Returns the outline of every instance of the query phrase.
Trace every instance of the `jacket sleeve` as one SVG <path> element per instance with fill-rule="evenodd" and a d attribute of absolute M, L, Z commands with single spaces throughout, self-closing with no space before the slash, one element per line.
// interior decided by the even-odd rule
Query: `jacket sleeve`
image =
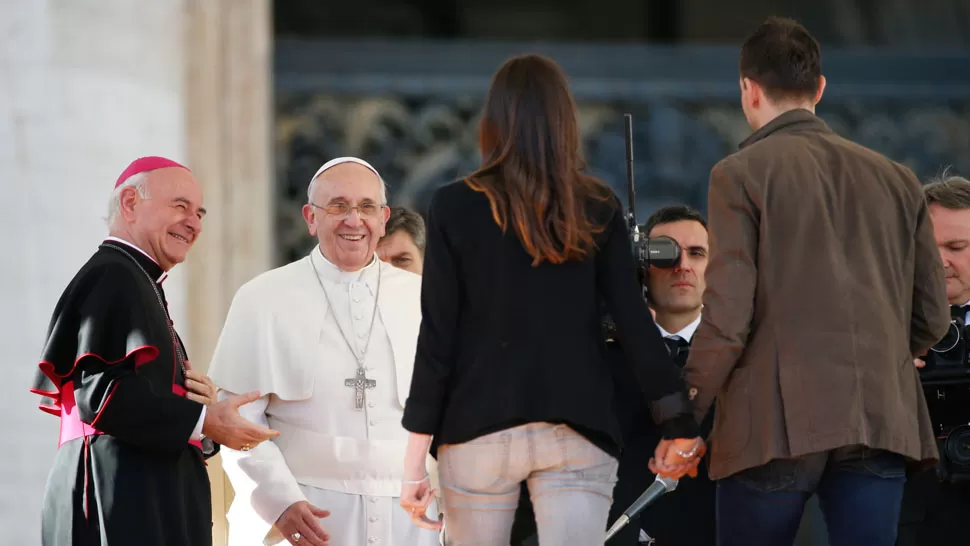
<path fill-rule="evenodd" d="M 148 450 L 175 454 L 184 450 L 202 414 L 203 405 L 171 392 L 171 384 L 161 388 L 139 373 L 139 368 L 157 359 L 160 350 L 152 344 L 165 341 L 148 339 L 145 334 L 150 330 L 144 305 L 131 294 L 137 293 L 136 279 L 121 269 L 105 269 L 83 292 L 83 298 L 64 312 L 64 321 L 69 327 L 54 331 L 52 341 L 64 349 L 57 358 L 64 365 L 73 365 L 62 379 L 73 381 L 73 394 L 80 419 L 100 431 Z"/>
<path fill-rule="evenodd" d="M 910 337 L 910 347 L 914 357 L 922 356 L 946 334 L 950 322 L 949 305 L 947 300 L 945 278 L 941 259 L 936 244 L 931 222 L 929 218 L 925 199 L 921 199 L 918 215 L 915 236 L 915 259 Z"/>
<path fill-rule="evenodd" d="M 402 421 L 403 428 L 415 433 L 434 434 L 441 420 L 449 381 L 454 366 L 455 348 L 459 318 L 460 286 L 457 257 L 442 220 L 443 206 L 440 201 L 440 194 L 436 194 L 429 207 L 427 218 L 427 236 L 421 292 L 421 304 L 422 318 L 418 336 L 412 379 Z"/>
<path fill-rule="evenodd" d="M 705 273 L 706 289 L 703 296 L 703 310 L 701 322 L 692 339 L 691 348 L 685 370 L 686 381 L 690 387 L 697 419 L 703 419 L 713 403 L 716 394 L 721 388 L 736 365 L 743 351 L 750 332 L 758 274 L 757 267 L 760 221 L 760 212 L 748 193 L 746 182 L 734 167 L 733 159 L 729 158 L 715 165 L 710 176 L 708 206 L 710 241 L 710 259 Z"/>
<path fill-rule="evenodd" d="M 135 371 L 137 366 L 153 355 L 150 347 L 131 354 L 121 362 L 109 363 L 96 356 L 86 357 L 79 361 L 75 372 L 74 395 L 81 420 L 100 431 L 148 450 L 176 454 L 184 450 L 199 420 L 203 405 L 170 392 L 159 392 Z"/>

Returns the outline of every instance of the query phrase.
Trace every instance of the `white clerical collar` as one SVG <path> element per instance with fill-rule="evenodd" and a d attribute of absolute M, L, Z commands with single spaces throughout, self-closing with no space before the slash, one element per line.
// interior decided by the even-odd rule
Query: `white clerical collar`
<path fill-rule="evenodd" d="M 346 284 L 360 282 L 365 282 L 373 280 L 379 268 L 380 261 L 375 253 L 370 263 L 366 266 L 356 271 L 347 272 L 342 270 L 325 257 L 322 252 L 319 245 L 316 245 L 310 255 L 310 259 L 313 260 L 321 279 L 331 282 L 341 284 Z"/>
<path fill-rule="evenodd" d="M 701 318 L 700 312 L 697 317 L 690 323 L 678 332 L 671 334 L 658 324 L 657 327 L 660 331 L 661 335 L 666 338 L 676 336 L 690 342 L 695 332 L 699 325 Z"/>
<path fill-rule="evenodd" d="M 109 236 L 104 239 L 123 244 L 139 252 L 161 268 L 161 265 L 145 251 L 133 243 L 114 236 Z M 156 279 L 156 284 L 160 284 L 168 277 L 168 272 L 163 270 L 162 274 Z"/>

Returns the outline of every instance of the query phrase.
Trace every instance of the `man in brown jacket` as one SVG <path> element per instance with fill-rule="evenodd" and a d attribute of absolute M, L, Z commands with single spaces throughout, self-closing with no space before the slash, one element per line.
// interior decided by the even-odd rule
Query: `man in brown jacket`
<path fill-rule="evenodd" d="M 895 540 L 906 466 L 933 465 L 939 457 L 914 361 L 946 333 L 949 317 L 943 270 L 918 179 L 909 169 L 837 135 L 813 113 L 825 87 L 817 41 L 799 23 L 772 17 L 743 43 L 740 61 L 742 107 L 754 133 L 711 170 L 709 196 L 711 247 L 702 321 L 695 335 L 686 373 L 699 420 L 717 398 L 716 417 L 710 441 L 710 478 L 717 480 L 718 546 L 792 545 L 807 498 L 818 493 L 832 545 L 892 546 Z"/>

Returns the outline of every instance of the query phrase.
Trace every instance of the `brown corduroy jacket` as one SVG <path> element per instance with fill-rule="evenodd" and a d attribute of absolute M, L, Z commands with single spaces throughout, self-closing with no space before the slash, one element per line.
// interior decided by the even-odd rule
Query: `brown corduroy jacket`
<path fill-rule="evenodd" d="M 800 108 L 781 115 L 743 141 L 739 151 L 720 161 L 712 170 L 709 190 L 710 262 L 707 268 L 703 318 L 694 338 L 685 374 L 699 420 L 716 398 L 716 418 L 710 441 L 710 477 L 719 479 L 769 461 L 858 444 L 903 454 L 911 463 L 933 464 L 939 456 L 913 357 L 922 354 L 945 334 L 949 321 L 944 275 L 919 181 L 910 169 L 837 135 L 815 114 Z"/>

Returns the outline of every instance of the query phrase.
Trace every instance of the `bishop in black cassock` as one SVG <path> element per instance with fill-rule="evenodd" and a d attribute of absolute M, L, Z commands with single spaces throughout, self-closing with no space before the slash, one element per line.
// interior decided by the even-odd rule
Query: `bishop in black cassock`
<path fill-rule="evenodd" d="M 203 450 L 200 435 L 204 406 L 185 397 L 185 350 L 170 321 L 161 282 L 166 272 L 152 257 L 130 242 L 112 237 L 105 241 L 71 281 L 55 306 L 33 391 L 51 400 L 41 408 L 61 418 L 59 446 L 47 484 L 42 515 L 42 543 L 46 546 L 79 545 L 209 546 L 212 541 L 210 488 L 204 460 L 216 449 Z M 149 158 L 134 169 L 140 172 L 168 166 L 160 158 Z"/>

